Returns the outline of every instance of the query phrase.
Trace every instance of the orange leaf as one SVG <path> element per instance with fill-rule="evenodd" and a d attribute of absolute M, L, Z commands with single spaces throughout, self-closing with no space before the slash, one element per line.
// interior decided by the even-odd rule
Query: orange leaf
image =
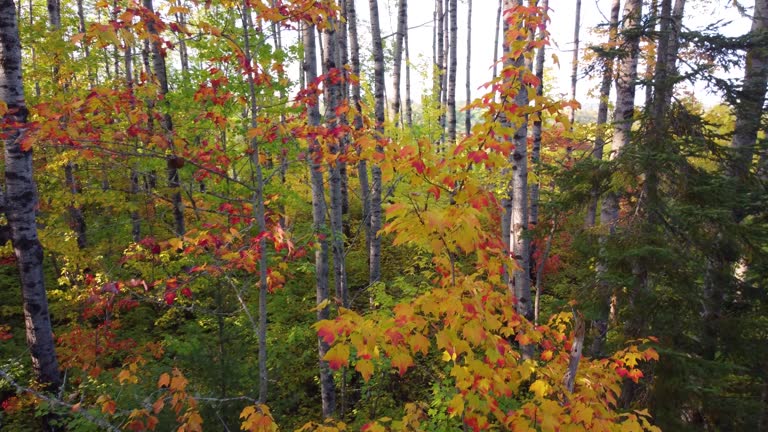
<path fill-rule="evenodd" d="M 169 386 L 170 382 L 170 378 L 169 374 L 165 373 L 163 373 L 158 380 L 157 384 L 158 388 L 161 388 Z"/>

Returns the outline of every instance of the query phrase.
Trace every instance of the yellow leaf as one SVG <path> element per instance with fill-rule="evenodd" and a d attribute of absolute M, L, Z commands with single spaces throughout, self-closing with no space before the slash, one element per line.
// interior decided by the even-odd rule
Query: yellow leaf
<path fill-rule="evenodd" d="M 329 366 L 332 370 L 336 370 L 343 366 L 347 366 L 349 363 L 350 349 L 348 345 L 344 344 L 336 344 L 327 352 L 323 358 L 325 360 L 328 362 Z"/>
<path fill-rule="evenodd" d="M 541 380 L 537 380 L 530 386 L 529 390 L 535 394 L 538 398 L 544 398 L 551 388 L 549 384 Z"/>
<path fill-rule="evenodd" d="M 464 398 L 460 394 L 456 394 L 451 400 L 448 404 L 448 410 L 450 417 L 454 417 L 463 413 L 464 411 Z"/>
<path fill-rule="evenodd" d="M 372 361 L 368 360 L 360 360 L 356 363 L 355 370 L 361 374 L 363 378 L 366 383 L 368 382 L 373 373 L 374 369 Z"/>
<path fill-rule="evenodd" d="M 117 377 L 120 384 L 124 384 L 127 381 L 131 380 L 132 375 L 130 371 L 125 369 L 119 373 Z"/>
<path fill-rule="evenodd" d="M 576 407 L 576 408 L 572 414 L 572 418 L 573 422 L 582 424 L 585 426 L 591 426 L 594 415 L 594 410 L 589 407 L 580 405 Z"/>

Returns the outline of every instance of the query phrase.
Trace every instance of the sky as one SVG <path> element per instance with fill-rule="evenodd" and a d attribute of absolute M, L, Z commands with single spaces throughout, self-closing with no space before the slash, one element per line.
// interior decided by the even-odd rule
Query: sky
<path fill-rule="evenodd" d="M 555 86 L 557 92 L 570 93 L 570 82 L 576 0 L 550 0 L 550 21 L 549 28 L 552 44 L 547 51 L 547 66 L 556 78 Z M 474 97 L 482 93 L 478 88 L 492 77 L 492 70 L 496 15 L 498 4 L 497 0 L 473 0 L 472 31 L 471 89 Z M 409 0 L 408 9 L 411 62 L 415 65 L 424 67 L 432 62 L 432 41 L 434 0 Z M 748 18 L 742 18 L 731 4 L 733 0 L 688 0 L 684 26 L 694 29 L 701 28 L 717 20 L 734 21 L 724 31 L 731 36 L 747 32 L 750 25 Z M 600 42 L 592 32 L 597 25 L 606 21 L 610 12 L 611 0 L 582 0 L 581 24 L 580 29 L 581 49 Z M 459 0 L 458 33 L 459 44 L 458 49 L 457 100 L 463 101 L 466 63 L 467 0 Z M 379 0 L 380 21 L 383 35 L 394 33 L 396 26 L 397 0 Z M 369 6 L 367 1 L 358 0 L 356 4 L 359 17 L 359 28 L 362 47 L 370 47 L 369 22 Z M 597 82 L 581 78 L 577 87 L 577 99 L 583 102 L 590 100 L 586 93 L 597 86 Z M 420 80 L 417 74 L 413 76 L 412 96 L 417 99 L 427 81 Z M 707 95 L 702 89 L 696 89 L 696 94 L 704 99 L 707 104 L 714 104 L 718 102 L 717 96 Z M 552 63 L 552 52 L 559 58 L 559 68 Z M 391 89 L 392 81 L 388 76 L 387 87 Z M 638 91 L 640 104 L 643 92 Z"/>

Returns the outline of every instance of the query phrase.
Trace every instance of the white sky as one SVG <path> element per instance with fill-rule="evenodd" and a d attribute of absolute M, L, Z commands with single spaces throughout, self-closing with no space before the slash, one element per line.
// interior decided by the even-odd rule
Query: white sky
<path fill-rule="evenodd" d="M 471 86 L 474 98 L 482 91 L 476 89 L 491 78 L 497 6 L 497 0 L 474 0 L 472 22 L 472 53 Z M 550 0 L 550 30 L 552 41 L 547 53 L 547 66 L 552 68 L 552 51 L 559 57 L 560 67 L 552 70 L 557 76 L 557 87 L 564 92 L 569 92 L 575 11 L 575 0 Z M 740 18 L 735 8 L 729 5 L 733 0 L 688 0 L 686 7 L 685 26 L 694 29 L 701 28 L 718 20 L 735 21 L 725 31 L 732 35 L 743 34 L 749 30 L 749 19 Z M 434 0 L 409 0 L 408 5 L 409 27 L 427 24 L 409 31 L 411 63 L 420 64 L 432 63 L 432 19 L 434 7 Z M 582 0 L 581 29 L 581 48 L 597 43 L 590 31 L 598 24 L 606 21 L 610 11 L 611 0 Z M 466 0 L 459 0 L 457 100 L 464 101 L 464 92 L 466 58 L 467 6 Z M 380 18 L 383 36 L 393 33 L 396 27 L 397 0 L 379 0 Z M 363 53 L 370 47 L 369 22 L 369 1 L 358 0 L 356 4 L 359 20 L 358 25 Z M 590 102 L 585 93 L 597 84 L 583 80 L 579 82 L 577 98 L 583 103 Z M 424 85 L 417 74 L 412 74 L 412 97 L 417 101 Z M 704 97 L 707 103 L 717 103 L 717 97 L 703 95 L 697 89 L 697 96 Z M 392 85 L 391 76 L 386 81 L 388 95 Z M 639 100 L 643 92 L 638 90 Z"/>

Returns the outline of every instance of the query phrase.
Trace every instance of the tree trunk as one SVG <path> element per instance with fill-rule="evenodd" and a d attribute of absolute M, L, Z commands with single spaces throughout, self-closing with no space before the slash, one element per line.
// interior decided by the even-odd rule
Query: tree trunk
<path fill-rule="evenodd" d="M 656 55 L 658 51 L 658 41 L 653 37 L 647 37 L 647 44 L 643 50 L 646 63 L 646 68 L 644 76 L 645 84 L 645 97 L 646 105 L 650 105 L 653 98 L 654 86 L 652 84 L 655 67 L 654 64 L 656 59 Z M 658 0 L 651 0 L 649 7 L 647 22 L 649 23 L 648 34 L 655 34 L 657 31 L 657 27 L 659 19 L 658 12 L 659 7 Z"/>
<path fill-rule="evenodd" d="M 495 24 L 496 24 L 495 31 L 494 47 L 493 70 L 493 80 L 498 76 L 498 52 L 500 35 L 500 31 L 502 19 L 502 8 L 503 0 L 498 0 L 498 6 L 496 19 Z"/>
<path fill-rule="evenodd" d="M 267 294 L 268 290 L 267 245 L 265 235 L 268 231 L 266 223 L 266 213 L 264 199 L 265 182 L 263 176 L 260 154 L 259 137 L 253 137 L 250 142 L 251 162 L 255 170 L 255 190 L 253 198 L 253 209 L 259 232 L 259 329 L 259 400 L 262 404 L 267 402 L 268 381 L 266 336 L 267 332 Z M 249 67 L 247 76 L 250 104 L 250 127 L 254 128 L 258 126 L 257 116 L 258 108 L 256 97 L 255 78 L 251 68 L 252 56 L 250 41 L 251 35 L 254 31 L 251 16 L 251 11 L 248 1 L 244 0 L 242 21 L 244 40 L 244 52 L 246 65 Z"/>
<path fill-rule="evenodd" d="M 187 80 L 189 77 L 189 58 L 187 46 L 186 41 L 186 35 L 179 32 L 178 34 L 179 48 L 179 52 L 180 62 L 183 80 Z M 182 28 L 186 28 L 186 18 L 184 13 L 177 13 L 175 16 L 177 22 Z"/>
<path fill-rule="evenodd" d="M 533 142 L 531 160 L 537 179 L 540 168 L 540 156 L 543 126 L 542 112 L 533 120 Z M 543 96 L 543 89 L 545 54 L 545 45 L 542 45 L 537 52 L 535 62 L 535 69 L 534 73 L 539 80 L 539 84 L 536 88 L 536 95 L 540 97 Z M 537 180 L 531 186 L 531 197 L 529 223 L 534 228 L 538 223 L 540 184 Z M 548 14 L 548 6 L 549 0 L 542 0 L 541 4 L 541 8 L 544 13 Z M 540 31 L 540 38 L 544 38 L 544 33 L 548 27 L 546 19 Z M 533 260 L 531 260 L 533 266 Z"/>
<path fill-rule="evenodd" d="M 597 129 L 592 157 L 600 162 L 603 158 L 603 151 L 605 144 L 605 135 L 611 86 L 613 80 L 614 60 L 612 55 L 606 55 L 603 60 L 604 67 L 600 91 L 600 98 L 597 117 Z M 598 280 L 598 287 L 602 292 L 597 296 L 605 302 L 599 311 L 599 317 L 594 321 L 593 325 L 597 332 L 591 347 L 591 356 L 596 357 L 602 356 L 608 328 L 609 303 L 606 282 Z M 620 0 L 613 0 L 610 17 L 608 47 L 615 46 L 618 36 L 618 30 L 620 10 Z M 591 192 L 591 200 L 588 206 L 585 222 L 585 227 L 590 228 L 595 225 L 599 193 L 596 185 Z M 598 279 L 606 270 L 604 264 L 601 260 L 598 264 Z"/>
<path fill-rule="evenodd" d="M 617 96 L 614 114 L 613 138 L 611 152 L 609 158 L 614 159 L 619 156 L 625 147 L 629 144 L 631 136 L 631 128 L 634 118 L 634 105 L 639 54 L 640 31 L 642 12 L 642 0 L 627 0 L 624 9 L 624 27 L 623 44 L 629 52 L 618 61 L 616 85 Z M 604 199 L 600 215 L 601 225 L 607 227 L 609 236 L 614 234 L 619 214 L 619 195 L 615 192 L 609 192 Z M 605 275 L 607 271 L 607 266 L 602 256 L 598 261 L 596 267 L 598 284 L 606 298 L 602 299 L 605 305 L 610 305 L 608 289 L 605 285 Z M 599 240 L 603 245 L 609 238 L 603 235 Z M 604 340 L 595 341 L 595 344 L 602 346 Z"/>
<path fill-rule="evenodd" d="M 4 115 L 2 133 L 4 145 L 5 193 L 0 195 L 0 206 L 5 215 L 20 274 L 27 342 L 32 362 L 32 367 L 36 380 L 47 390 L 54 392 L 61 386 L 61 376 L 55 351 L 52 327 L 44 283 L 43 260 L 43 250 L 38 238 L 36 215 L 38 204 L 38 196 L 33 177 L 32 150 L 25 147 L 24 138 L 27 128 L 10 125 L 24 125 L 27 121 L 28 112 L 25 102 L 22 78 L 22 55 L 15 7 L 12 0 L 0 0 L 0 100 L 7 105 L 8 112 Z"/>
<path fill-rule="evenodd" d="M 578 65 L 579 59 L 580 37 L 581 15 L 581 0 L 576 0 L 575 7 L 575 22 L 574 26 L 573 49 L 571 83 L 571 98 L 574 102 L 576 100 L 576 96 L 578 76 Z M 572 107 L 570 111 L 570 116 L 571 128 L 575 120 L 575 114 L 576 108 Z"/>
<path fill-rule="evenodd" d="M 446 113 L 448 89 L 448 65 L 450 58 L 450 27 L 449 29 L 450 0 L 444 0 L 443 7 L 443 27 L 442 31 L 443 37 L 443 58 L 441 78 L 440 111 L 439 121 L 440 129 L 440 138 L 441 148 L 444 152 L 445 135 L 446 131 Z"/>
<path fill-rule="evenodd" d="M 348 307 L 348 293 L 343 232 L 343 221 L 340 164 L 336 161 L 329 163 L 330 215 L 330 222 L 334 263 L 334 274 L 336 293 L 337 298 L 341 300 L 344 307 Z M 342 100 L 342 92 L 341 83 L 331 77 L 334 70 L 338 70 L 335 60 L 339 58 L 337 54 L 337 34 L 334 21 L 323 33 L 323 42 L 325 46 L 326 58 L 323 68 L 323 72 L 326 77 L 324 88 L 325 121 L 328 129 L 331 130 L 341 122 L 341 118 L 337 118 L 336 111 Z M 339 143 L 330 140 L 328 145 L 329 154 L 338 155 L 340 150 Z"/>
<path fill-rule="evenodd" d="M 467 0 L 468 5 L 467 26 L 467 47 L 466 70 L 466 105 L 467 107 L 465 111 L 465 131 L 467 136 L 471 134 L 471 111 L 469 107 L 471 100 L 471 48 L 472 8 L 472 0 Z"/>
<path fill-rule="evenodd" d="M 595 159 L 599 161 L 603 159 L 603 149 L 605 145 L 605 124 L 607 123 L 610 92 L 613 79 L 613 75 L 614 61 L 611 55 L 607 54 L 602 57 L 603 63 L 603 73 L 599 96 L 599 101 L 596 124 L 597 128 L 592 156 Z M 607 46 L 610 47 L 614 46 L 618 37 L 618 23 L 620 11 L 620 0 L 613 0 L 612 5 L 609 26 L 609 37 Z M 594 188 L 591 195 L 591 200 L 588 206 L 585 221 L 585 227 L 590 228 L 594 226 L 596 222 L 596 217 L 598 197 L 598 190 Z"/>
<path fill-rule="evenodd" d="M 407 28 L 406 28 L 404 44 L 405 42 L 405 55 L 406 59 L 405 66 L 406 81 L 405 88 L 405 100 L 406 122 L 408 127 L 413 127 L 413 110 L 411 94 L 411 66 L 410 62 L 409 39 L 409 33 Z"/>
<path fill-rule="evenodd" d="M 447 88 L 447 142 L 452 145 L 456 143 L 456 130 L 457 126 L 456 111 L 457 57 L 458 35 L 458 23 L 457 0 L 449 0 L 450 20 L 449 53 L 448 81 Z"/>
<path fill-rule="evenodd" d="M 658 223 L 653 209 L 658 208 L 660 199 L 658 195 L 659 179 L 659 170 L 655 157 L 664 151 L 664 139 L 666 135 L 667 123 L 666 118 L 673 91 L 676 78 L 676 62 L 679 44 L 677 40 L 677 26 L 681 22 L 673 16 L 672 0 L 661 0 L 661 8 L 659 32 L 659 39 L 657 45 L 657 57 L 653 83 L 654 93 L 652 101 L 650 101 L 651 109 L 650 121 L 651 125 L 647 134 L 644 150 L 648 155 L 645 169 L 646 179 L 644 188 L 646 193 L 646 206 L 650 208 L 648 212 L 649 221 L 652 225 Z M 675 14 L 682 19 L 685 0 L 676 0 Z"/>
<path fill-rule="evenodd" d="M 616 80 L 617 96 L 614 114 L 614 131 L 610 159 L 615 159 L 630 142 L 631 134 L 631 128 L 634 118 L 634 106 L 639 54 L 640 31 L 642 11 L 642 0 L 627 0 L 624 9 L 624 45 L 629 53 L 620 59 L 618 67 Z M 618 194 L 609 192 L 605 198 L 601 214 L 601 224 L 608 226 L 612 232 L 618 219 Z"/>
<path fill-rule="evenodd" d="M 504 122 L 510 127 L 515 128 L 514 141 L 514 149 L 509 161 L 512 168 L 512 178 L 510 182 L 510 193 L 508 198 L 510 202 L 510 248 L 513 258 L 517 264 L 509 281 L 511 289 L 517 300 L 516 308 L 518 313 L 532 322 L 534 317 L 530 285 L 530 241 L 527 235 L 529 213 L 528 208 L 528 175 L 527 150 L 528 120 L 527 115 L 519 120 L 519 124 L 512 125 L 505 117 Z M 511 41 L 505 39 L 504 47 L 505 57 L 504 68 L 510 68 L 521 72 L 527 67 L 525 58 L 522 54 L 517 58 L 511 58 Z M 525 107 L 529 104 L 527 88 L 521 82 L 521 89 L 515 94 L 514 105 L 520 107 Z M 533 345 L 524 345 L 522 349 L 524 358 L 531 358 L 533 354 Z M 522 5 L 522 0 L 505 0 L 505 10 L 513 7 Z M 522 39 L 528 36 L 517 36 Z M 507 25 L 505 22 L 505 35 Z"/>
<path fill-rule="evenodd" d="M 574 339 L 572 344 L 570 353 L 569 366 L 564 377 L 564 383 L 569 393 L 573 393 L 575 385 L 575 380 L 579 363 L 583 353 L 583 349 L 585 334 L 585 322 L 581 314 L 574 312 Z"/>
<path fill-rule="evenodd" d="M 318 305 L 329 299 L 329 274 L 328 241 L 324 234 L 326 230 L 326 210 L 322 169 L 322 153 L 319 144 L 316 140 L 309 140 L 309 157 L 312 197 L 313 228 L 315 232 L 315 241 L 319 244 L 315 248 L 316 286 L 316 299 Z M 327 418 L 332 416 L 335 410 L 335 390 L 332 373 L 327 362 L 323 359 L 329 348 L 328 344 L 318 336 L 318 347 L 320 370 L 320 381 L 323 417 Z M 313 83 L 317 78 L 317 71 L 315 43 L 315 27 L 306 23 L 303 31 L 304 49 L 304 68 L 306 75 L 307 83 Z M 318 105 L 314 104 L 308 107 L 308 126 L 317 127 L 320 123 L 320 114 Z M 317 321 L 324 320 L 330 318 L 328 306 L 317 310 Z"/>
<path fill-rule="evenodd" d="M 379 23 L 378 0 L 369 0 L 371 27 L 371 33 L 373 45 L 374 75 L 375 124 L 376 140 L 383 140 L 385 114 L 384 101 L 384 69 L 383 48 Z M 371 241 L 369 259 L 369 282 L 372 284 L 380 280 L 381 272 L 380 264 L 381 246 L 381 239 L 378 233 L 382 226 L 382 175 L 380 167 L 374 163 L 371 170 L 372 174 L 371 202 L 370 207 L 371 215 L 370 219 Z M 376 152 L 383 153 L 382 144 L 376 144 Z"/>
<path fill-rule="evenodd" d="M 536 178 L 539 178 L 541 166 L 541 148 L 543 125 L 543 113 L 539 113 L 535 118 L 533 122 L 533 144 L 532 148 L 531 161 Z M 529 225 L 533 228 L 537 227 L 539 214 L 540 182 L 537 180 L 530 185 L 530 202 Z M 536 322 L 538 319 L 538 308 L 540 296 L 541 285 L 539 281 L 540 277 L 538 269 L 542 268 L 535 260 L 534 257 L 536 250 L 532 244 L 529 251 L 529 257 L 530 265 L 535 281 L 536 292 L 534 304 L 534 317 Z M 534 68 L 534 72 L 539 81 L 536 90 L 537 97 L 543 96 L 544 65 L 545 59 L 545 45 L 541 45 L 536 54 Z M 542 0 L 540 6 L 544 14 L 548 14 L 548 0 Z M 545 20 L 539 34 L 540 39 L 544 39 L 547 26 L 547 21 Z"/>
<path fill-rule="evenodd" d="M 346 0 L 339 0 L 339 5 L 341 14 L 343 21 L 338 22 L 337 43 L 339 63 L 339 69 L 344 77 L 344 82 L 342 88 L 342 98 L 345 103 L 349 104 L 350 98 L 350 86 L 349 73 L 347 68 L 350 63 L 348 49 L 347 12 Z M 341 179 L 341 200 L 342 214 L 347 215 L 349 211 L 348 171 L 346 157 L 341 157 L 338 162 Z M 346 156 L 349 149 L 349 136 L 342 137 L 339 150 L 342 155 Z M 348 125 L 347 117 L 342 115 L 340 120 L 344 125 Z M 349 223 L 347 219 L 345 227 L 345 233 L 349 231 Z"/>
<path fill-rule="evenodd" d="M 441 99 L 443 92 L 442 82 L 443 84 L 444 66 L 445 62 L 444 57 L 444 21 L 443 0 L 435 0 L 437 21 L 436 28 L 436 39 L 437 43 L 436 52 L 436 63 L 434 69 L 433 95 L 435 99 L 435 105 L 438 109 L 442 109 L 441 103 Z M 442 138 L 442 129 L 439 134 Z"/>
<path fill-rule="evenodd" d="M 763 105 L 765 100 L 766 84 L 768 77 L 768 55 L 763 45 L 757 44 L 747 50 L 745 73 L 743 84 L 736 110 L 736 122 L 731 144 L 734 155 L 734 161 L 728 172 L 730 176 L 740 179 L 746 177 L 749 172 L 755 152 L 756 139 L 759 128 Z M 768 24 L 768 0 L 755 0 L 755 7 L 751 30 L 752 35 L 765 34 Z"/>
<path fill-rule="evenodd" d="M 727 167 L 727 174 L 738 183 L 743 184 L 749 175 L 753 162 L 768 80 L 768 54 L 762 44 L 757 44 L 747 49 L 743 84 L 735 110 L 736 117 L 734 134 L 731 143 L 731 149 L 734 153 L 731 165 Z M 709 257 L 704 282 L 703 331 L 702 354 L 705 359 L 714 359 L 716 353 L 723 299 L 726 289 L 732 284 L 733 268 L 737 258 L 726 252 L 726 241 L 720 234 L 716 241 L 713 256 Z M 768 0 L 756 0 L 750 33 L 753 40 L 762 40 L 768 33 Z M 746 215 L 743 209 L 737 207 L 733 212 L 733 222 L 740 223 Z"/>
<path fill-rule="evenodd" d="M 167 159 L 166 170 L 170 189 L 172 190 L 171 197 L 176 235 L 183 236 L 186 232 L 185 228 L 184 211 L 180 188 L 180 179 L 178 169 L 180 162 L 176 152 L 172 137 L 173 133 L 173 124 L 171 116 L 167 109 L 162 115 L 162 125 L 165 133 L 168 138 L 171 154 Z M 146 27 L 149 34 L 153 36 L 153 40 L 150 43 L 154 73 L 158 82 L 159 90 L 159 95 L 162 103 L 167 103 L 167 95 L 169 91 L 167 71 L 164 56 L 164 51 L 161 45 L 160 36 L 154 23 L 151 19 L 146 21 Z M 151 13 L 154 13 L 153 4 L 153 0 L 143 0 L 144 7 Z"/>
<path fill-rule="evenodd" d="M 370 251 L 372 243 L 372 234 L 370 222 L 371 209 L 370 190 L 367 163 L 363 158 L 358 161 L 358 175 L 361 193 L 361 205 L 362 211 L 361 218 L 366 240 L 366 250 Z M 347 8 L 348 31 L 350 46 L 350 58 L 352 73 L 359 78 L 360 75 L 360 64 L 359 45 L 355 4 L 355 0 L 345 0 Z M 351 85 L 351 93 L 352 101 L 356 114 L 354 121 L 354 129 L 358 131 L 363 129 L 361 89 L 359 83 Z"/>
<path fill-rule="evenodd" d="M 400 89 L 401 75 L 405 33 L 407 32 L 407 0 L 399 0 L 397 29 L 395 37 L 393 68 L 393 122 L 397 128 L 401 123 L 401 100 Z"/>

